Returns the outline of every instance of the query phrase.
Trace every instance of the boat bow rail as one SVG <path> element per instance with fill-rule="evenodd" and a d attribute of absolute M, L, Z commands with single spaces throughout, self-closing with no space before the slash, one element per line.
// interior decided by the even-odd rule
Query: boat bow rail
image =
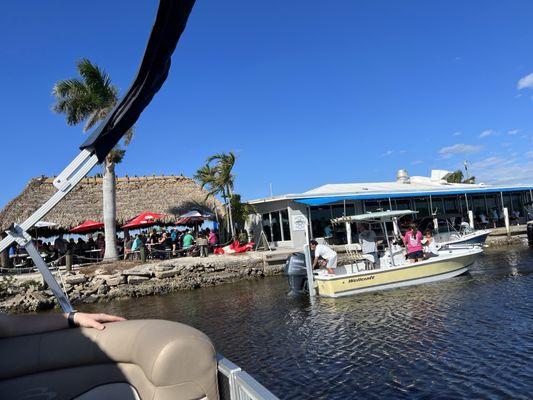
<path fill-rule="evenodd" d="M 218 353 L 217 355 L 219 382 L 219 390 L 221 400 L 276 400 L 279 399 L 258 382 L 250 375 L 244 371 L 238 366 Z"/>

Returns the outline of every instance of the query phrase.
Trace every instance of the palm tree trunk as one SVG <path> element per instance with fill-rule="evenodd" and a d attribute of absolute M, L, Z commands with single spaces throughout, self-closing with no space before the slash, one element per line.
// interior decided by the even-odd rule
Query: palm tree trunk
<path fill-rule="evenodd" d="M 112 162 L 106 159 L 104 163 L 103 180 L 103 214 L 105 238 L 105 249 L 104 260 L 112 261 L 118 259 L 117 245 L 116 240 L 116 187 L 115 164 Z"/>
<path fill-rule="evenodd" d="M 232 192 L 229 186 L 228 185 L 227 190 L 229 197 L 229 203 L 228 201 L 229 206 L 228 210 L 229 216 L 229 220 L 231 228 L 230 231 L 232 238 L 236 237 L 235 236 L 233 220 L 231 202 L 232 196 Z"/>

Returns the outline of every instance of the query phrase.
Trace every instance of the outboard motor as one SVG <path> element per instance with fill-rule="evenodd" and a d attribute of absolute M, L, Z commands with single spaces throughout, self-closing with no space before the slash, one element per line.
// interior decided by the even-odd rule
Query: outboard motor
<path fill-rule="evenodd" d="M 290 289 L 289 295 L 294 295 L 306 293 L 308 291 L 307 282 L 307 272 L 305 259 L 305 255 L 301 252 L 293 253 L 287 258 L 284 269 L 284 273 L 288 278 L 289 285 Z"/>

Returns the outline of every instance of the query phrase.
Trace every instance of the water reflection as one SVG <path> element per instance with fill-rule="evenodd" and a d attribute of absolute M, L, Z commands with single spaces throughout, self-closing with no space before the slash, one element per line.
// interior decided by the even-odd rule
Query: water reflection
<path fill-rule="evenodd" d="M 130 318 L 162 318 L 188 323 L 206 332 L 214 341 L 219 351 L 239 364 L 282 398 L 444 398 L 528 398 L 533 389 L 533 323 L 530 294 L 533 289 L 533 252 L 524 248 L 511 248 L 487 252 L 476 264 L 469 274 L 438 283 L 336 299 L 317 299 L 313 304 L 307 298 L 292 298 L 285 296 L 288 289 L 283 276 L 173 294 L 168 296 L 143 298 L 87 307 L 123 314 Z"/>

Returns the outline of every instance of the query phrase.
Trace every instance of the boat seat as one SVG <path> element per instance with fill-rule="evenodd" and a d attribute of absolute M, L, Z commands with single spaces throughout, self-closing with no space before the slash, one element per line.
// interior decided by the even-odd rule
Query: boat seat
<path fill-rule="evenodd" d="M 85 329 L 67 329 L 40 334 L 0 339 L 0 398 L 13 399 L 31 398 L 91 400 L 96 399 L 148 399 L 159 400 L 182 399 L 218 399 L 216 352 L 208 336 L 184 324 L 160 320 L 138 320 L 107 324 L 105 330 Z"/>

